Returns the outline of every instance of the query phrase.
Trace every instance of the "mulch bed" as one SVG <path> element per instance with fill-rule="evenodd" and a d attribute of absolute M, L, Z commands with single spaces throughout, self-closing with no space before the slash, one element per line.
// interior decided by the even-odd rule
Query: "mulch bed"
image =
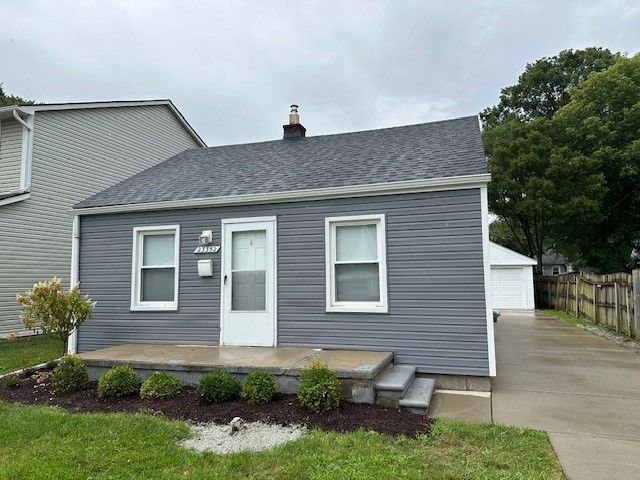
<path fill-rule="evenodd" d="M 75 412 L 117 412 L 134 413 L 140 411 L 161 415 L 167 418 L 193 422 L 211 422 L 227 424 L 235 417 L 239 417 L 248 422 L 260 421 L 266 423 L 287 425 L 298 424 L 327 431 L 349 432 L 359 430 L 373 431 L 396 436 L 402 435 L 412 437 L 430 432 L 431 419 L 405 411 L 374 405 L 352 403 L 343 401 L 337 409 L 321 413 L 311 413 L 301 407 L 295 395 L 278 394 L 272 402 L 260 405 L 250 405 L 241 399 L 214 405 L 206 404 L 194 388 L 184 386 L 181 393 L 171 399 L 142 399 L 138 396 L 115 399 L 98 399 L 95 381 L 88 389 L 79 392 L 60 395 L 51 394 L 48 371 L 41 371 L 27 379 L 21 379 L 18 387 L 10 389 L 0 382 L 0 399 L 8 402 L 56 406 Z"/>

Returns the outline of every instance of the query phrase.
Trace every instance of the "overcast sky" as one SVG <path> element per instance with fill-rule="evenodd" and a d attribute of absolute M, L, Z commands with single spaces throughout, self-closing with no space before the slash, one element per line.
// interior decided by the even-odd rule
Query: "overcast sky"
<path fill-rule="evenodd" d="M 291 103 L 299 103 L 302 122 L 310 135 L 386 127 L 474 114 L 497 100 L 501 87 L 514 83 L 527 63 L 567 48 L 601 46 L 633 54 L 640 48 L 640 1 L 537 1 L 528 3 L 505 1 L 415 1 L 357 2 L 257 1 L 253 2 L 146 1 L 46 1 L 0 0 L 0 79 L 6 92 L 46 102 L 171 98 L 209 145 L 236 143 L 279 138 Z"/>

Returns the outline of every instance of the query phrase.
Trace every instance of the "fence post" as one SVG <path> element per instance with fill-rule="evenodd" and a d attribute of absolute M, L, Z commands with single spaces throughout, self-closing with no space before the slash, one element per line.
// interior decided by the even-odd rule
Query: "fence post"
<path fill-rule="evenodd" d="M 640 321 L 640 269 L 634 269 L 632 272 L 632 292 L 634 304 L 633 320 L 634 330 L 634 336 L 639 339 L 640 335 L 639 329 Z"/>
<path fill-rule="evenodd" d="M 598 307 L 597 294 L 598 290 L 597 283 L 593 282 L 593 295 L 594 315 L 594 322 L 597 326 L 598 322 Z"/>
<path fill-rule="evenodd" d="M 576 313 L 576 317 L 579 317 L 580 311 L 580 307 L 579 303 L 580 299 L 580 294 L 579 290 L 580 282 L 580 277 L 578 273 L 576 276 L 576 291 L 575 296 L 576 300 L 576 309 L 575 307 Z"/>
<path fill-rule="evenodd" d="M 618 303 L 618 285 L 617 281 L 614 281 L 614 317 L 616 332 L 620 332 L 619 306 Z"/>
<path fill-rule="evenodd" d="M 566 277 L 565 288 L 565 309 L 564 309 L 566 313 L 570 313 L 569 306 L 569 284 L 570 286 L 569 276 Z"/>
<path fill-rule="evenodd" d="M 632 321 L 630 313 L 630 304 L 631 300 L 629 294 L 629 286 L 627 283 L 625 286 L 625 301 L 627 320 L 627 331 L 626 333 L 630 336 L 632 335 L 631 330 L 632 332 Z"/>

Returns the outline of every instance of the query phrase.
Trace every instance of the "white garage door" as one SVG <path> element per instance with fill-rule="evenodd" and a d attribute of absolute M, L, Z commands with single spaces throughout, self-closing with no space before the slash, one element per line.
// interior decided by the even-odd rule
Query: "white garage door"
<path fill-rule="evenodd" d="M 492 267 L 491 272 L 492 294 L 493 309 L 527 309 L 526 271 L 527 267 Z"/>

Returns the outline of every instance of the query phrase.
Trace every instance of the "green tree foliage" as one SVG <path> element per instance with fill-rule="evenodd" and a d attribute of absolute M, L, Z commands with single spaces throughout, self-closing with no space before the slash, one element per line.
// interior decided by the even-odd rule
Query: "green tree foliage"
<path fill-rule="evenodd" d="M 540 266 L 543 253 L 553 242 L 553 233 L 558 224 L 565 222 L 589 223 L 598 217 L 603 185 L 602 177 L 591 159 L 579 156 L 567 159 L 565 152 L 555 150 L 553 122 L 542 117 L 527 123 L 510 121 L 486 130 L 484 134 L 484 144 L 489 157 L 489 169 L 493 176 L 488 188 L 490 210 L 499 217 L 503 230 L 508 230 L 512 243 L 519 246 L 515 250 L 537 259 Z"/>
<path fill-rule="evenodd" d="M 568 258 L 578 263 L 592 266 L 606 272 L 617 271 L 630 268 L 637 261 L 631 256 L 638 253 L 640 240 L 640 54 L 630 58 L 623 58 L 608 70 L 594 74 L 571 91 L 572 100 L 552 118 L 556 141 L 556 155 L 559 161 L 572 165 L 589 164 L 599 172 L 602 185 L 599 198 L 593 199 L 587 208 L 597 201 L 600 205 L 599 212 L 586 223 L 568 222 L 559 224 L 554 231 L 559 246 Z M 584 172 L 576 168 L 573 176 L 568 178 L 568 183 L 584 183 Z M 574 208 L 581 208 L 583 199 L 572 199 Z"/>
<path fill-rule="evenodd" d="M 66 353 L 68 338 L 72 331 L 86 320 L 91 318 L 95 304 L 88 296 L 81 295 L 78 284 L 65 293 L 59 278 L 55 277 L 48 281 L 35 283 L 31 290 L 17 296 L 17 301 L 21 308 L 21 321 L 27 329 L 40 331 L 63 342 L 63 354 Z"/>
<path fill-rule="evenodd" d="M 27 104 L 30 105 L 34 103 L 34 102 L 30 100 L 26 100 L 20 97 L 12 95 L 6 94 L 3 89 L 3 85 L 4 84 L 0 83 L 0 107 L 4 106 L 17 105 L 23 105 Z"/>
<path fill-rule="evenodd" d="M 480 114 L 485 126 L 491 126 L 511 120 L 526 122 L 536 118 L 549 118 L 560 108 L 568 103 L 570 99 L 570 89 L 584 80 L 593 72 L 605 70 L 611 66 L 620 58 L 620 54 L 611 52 L 607 49 L 597 48 L 587 48 L 583 50 L 565 50 L 552 57 L 545 57 L 527 65 L 524 72 L 520 76 L 517 84 L 506 87 L 502 89 L 499 103 L 492 107 L 488 107 Z"/>
<path fill-rule="evenodd" d="M 587 245 L 593 235 L 602 235 L 603 231 L 590 230 L 591 235 L 584 235 L 584 230 L 600 224 L 606 230 L 611 205 L 618 201 L 609 199 L 611 189 L 608 178 L 616 176 L 604 172 L 602 158 L 590 154 L 583 148 L 590 143 L 589 138 L 596 134 L 588 120 L 594 113 L 584 109 L 585 100 L 573 99 L 573 95 L 582 96 L 583 85 L 593 83 L 592 78 L 607 77 L 608 66 L 629 60 L 604 49 L 591 48 L 583 50 L 564 51 L 554 57 L 542 59 L 528 66 L 517 84 L 503 89 L 499 104 L 482 112 L 485 127 L 483 138 L 492 179 L 488 189 L 490 210 L 498 216 L 498 224 L 491 227 L 493 240 L 540 261 L 545 250 L 553 248 L 566 256 L 577 265 L 588 265 L 609 271 L 615 262 L 598 258 L 594 251 L 605 252 L 594 243 Z M 567 118 L 576 116 L 576 110 L 584 110 L 583 128 L 580 132 Z M 609 85 L 609 91 L 599 90 L 600 102 L 609 103 L 606 97 L 618 96 L 614 82 Z M 609 249 L 605 256 L 629 259 L 629 253 L 614 252 Z M 623 235 L 628 246 L 634 234 Z M 624 209 L 628 206 L 621 202 L 615 210 Z"/>

